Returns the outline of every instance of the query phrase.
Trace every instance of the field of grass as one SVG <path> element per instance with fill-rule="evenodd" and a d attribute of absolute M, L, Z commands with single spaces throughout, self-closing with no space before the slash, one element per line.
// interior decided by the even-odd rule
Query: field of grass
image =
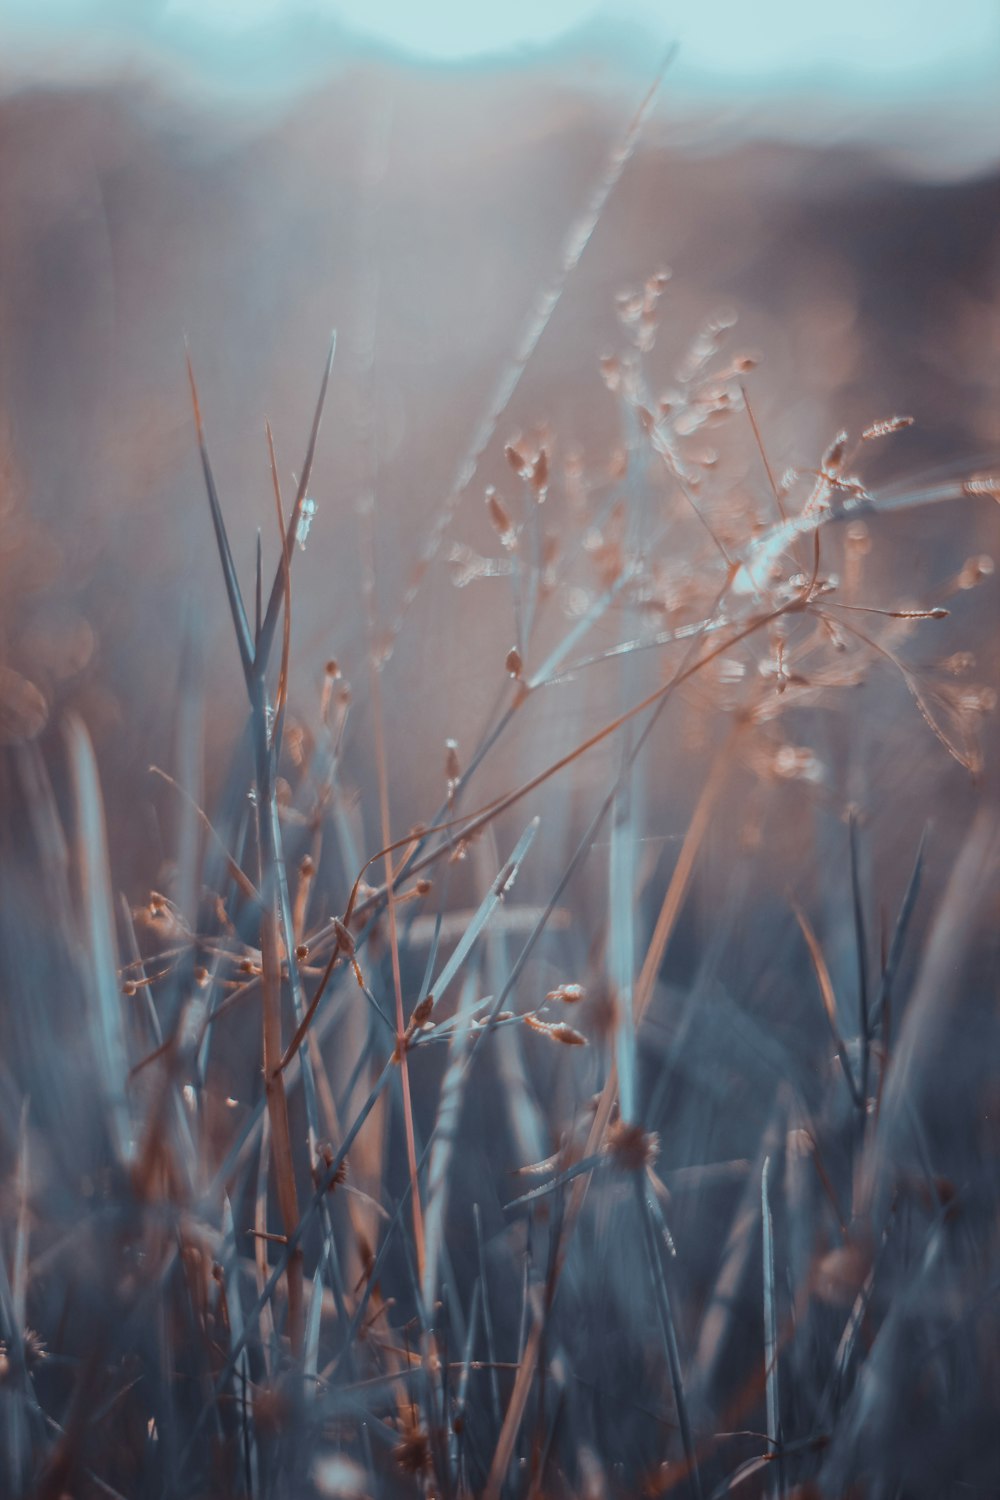
<path fill-rule="evenodd" d="M 0 1486 L 10 1497 L 376 1497 L 859 1496 L 880 1500 L 1000 1494 L 1000 1095 L 996 1079 L 1000 816 L 996 795 L 996 471 L 954 452 L 942 470 L 911 475 L 911 415 L 885 409 L 784 469 L 755 410 L 755 367 L 733 315 L 721 312 L 678 348 L 665 268 L 617 294 L 615 347 L 591 351 L 608 451 L 585 452 L 547 419 L 514 423 L 514 398 L 634 151 L 641 114 L 621 138 L 464 447 L 453 484 L 389 589 L 379 575 L 397 521 L 379 506 L 376 420 L 358 394 L 369 463 L 352 511 L 336 518 L 326 500 L 339 459 L 324 427 L 336 337 L 292 472 L 268 426 L 260 439 L 268 524 L 253 540 L 210 455 L 218 423 L 190 358 L 188 435 L 204 481 L 185 525 L 193 553 L 217 553 L 217 595 L 232 630 L 223 657 L 194 607 L 183 624 L 169 722 L 151 771 L 160 835 L 145 849 L 78 713 L 53 717 L 29 677 L 0 664 L 0 1174 Z M 310 665 L 294 647 L 303 552 L 350 570 L 362 649 Z M 233 727 L 213 695 L 222 671 L 243 699 Z M 119 615 L 118 649 L 142 662 L 142 632 Z M 115 860 L 124 848 L 146 884 L 123 891 Z"/>

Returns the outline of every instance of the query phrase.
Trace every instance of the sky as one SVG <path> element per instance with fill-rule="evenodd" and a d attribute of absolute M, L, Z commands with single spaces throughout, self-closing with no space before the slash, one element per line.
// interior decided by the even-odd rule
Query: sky
<path fill-rule="evenodd" d="M 747 77 L 789 72 L 807 74 L 820 66 L 847 79 L 959 75 L 989 62 L 1000 67 L 1000 4 L 992 0 L 839 0 L 836 5 L 809 4 L 807 0 L 720 0 L 617 0 L 611 5 L 588 0 L 497 0 L 470 4 L 468 0 L 2 0 L 0 30 L 27 43 L 45 37 L 68 37 L 85 29 L 101 33 L 104 44 L 144 34 L 167 44 L 199 43 L 224 68 L 226 48 L 234 41 L 326 22 L 338 23 L 422 57 L 456 60 L 551 44 L 580 26 L 638 23 L 666 42 L 678 42 L 690 69 L 721 77 Z"/>
<path fill-rule="evenodd" d="M 1000 147 L 1000 0 L 838 0 L 834 5 L 798 0 L 501 0 L 107 0 L 0 0 L 1 75 L 19 80 L 36 76 L 92 75 L 135 60 L 163 65 L 224 93 L 272 95 L 310 86 L 354 49 L 386 48 L 411 59 L 461 66 L 499 57 L 528 62 L 588 44 L 625 64 L 650 71 L 652 50 L 677 46 L 671 69 L 672 90 L 678 98 L 708 102 L 806 100 L 826 122 L 839 111 L 846 123 L 854 110 L 861 133 L 891 129 L 885 122 L 906 117 L 929 140 L 937 123 L 950 138 L 964 131 L 969 156 L 995 157 Z"/>

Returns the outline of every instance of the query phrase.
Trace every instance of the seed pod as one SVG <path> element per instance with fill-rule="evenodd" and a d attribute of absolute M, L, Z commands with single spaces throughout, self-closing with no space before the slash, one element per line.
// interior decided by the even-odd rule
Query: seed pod
<path fill-rule="evenodd" d="M 549 462 L 547 450 L 542 446 L 539 451 L 531 470 L 531 482 L 540 503 L 544 500 L 547 493 L 549 476 Z"/>
<path fill-rule="evenodd" d="M 488 486 L 486 492 L 486 503 L 490 520 L 496 532 L 503 547 L 508 550 L 513 550 L 516 545 L 517 535 L 511 519 L 494 487 Z"/>
<path fill-rule="evenodd" d="M 435 1000 L 433 994 L 428 994 L 415 1008 L 411 1017 L 410 1026 L 415 1029 L 424 1025 L 430 1018 L 434 1008 Z"/>
<path fill-rule="evenodd" d="M 970 497 L 985 496 L 1000 501 L 1000 476 L 996 475 L 983 474 L 974 476 L 965 482 L 962 487 L 964 493 Z"/>
<path fill-rule="evenodd" d="M 488 1017 L 474 1019 L 472 1023 L 473 1029 L 480 1030 L 486 1029 L 491 1023 L 495 1025 L 497 1024 L 515 1019 L 514 1013 L 507 1010 L 500 1010 L 492 1019 Z"/>
<path fill-rule="evenodd" d="M 574 1028 L 562 1021 L 549 1024 L 548 1033 L 552 1039 L 565 1045 L 576 1046 L 584 1046 L 588 1045 L 586 1037 Z"/>
<path fill-rule="evenodd" d="M 568 1004 L 577 1004 L 585 998 L 585 989 L 578 983 L 563 983 L 547 994 L 546 999 L 550 1001 L 556 1001 Z"/>
<path fill-rule="evenodd" d="M 453 795 L 461 776 L 461 770 L 458 755 L 458 748 L 456 739 L 448 738 L 445 743 L 446 748 L 445 767 L 448 793 L 449 797 Z"/>
<path fill-rule="evenodd" d="M 413 1477 L 428 1473 L 432 1467 L 432 1453 L 429 1439 L 422 1430 L 414 1428 L 405 1434 L 403 1438 L 392 1450 L 392 1455 L 398 1467 L 405 1473 Z"/>
<path fill-rule="evenodd" d="M 563 1022 L 546 1022 L 533 1015 L 529 1014 L 524 1016 L 524 1022 L 529 1028 L 550 1039 L 565 1045 L 576 1046 L 587 1046 L 587 1040 L 582 1034 Z"/>
<path fill-rule="evenodd" d="M 641 1126 L 618 1119 L 609 1129 L 606 1148 L 608 1153 L 623 1170 L 638 1171 L 654 1164 L 659 1155 L 660 1144 L 658 1133 L 644 1131 Z"/>
<path fill-rule="evenodd" d="M 529 477 L 531 470 L 530 462 L 524 451 L 516 444 L 512 442 L 505 445 L 504 453 L 508 463 L 517 476 L 523 479 Z"/>
<path fill-rule="evenodd" d="M 317 1188 L 326 1185 L 326 1191 L 332 1194 L 338 1186 L 344 1183 L 347 1173 L 346 1156 L 340 1163 L 332 1177 L 329 1175 L 335 1159 L 335 1154 L 329 1141 L 317 1147 L 313 1176 Z"/>
<path fill-rule="evenodd" d="M 849 439 L 847 431 L 841 431 L 829 446 L 823 456 L 820 467 L 826 477 L 838 475 L 846 458 Z"/>
<path fill-rule="evenodd" d="M 913 425 L 916 420 L 911 416 L 893 416 L 870 425 L 861 434 L 861 441 L 870 441 L 899 431 Z"/>

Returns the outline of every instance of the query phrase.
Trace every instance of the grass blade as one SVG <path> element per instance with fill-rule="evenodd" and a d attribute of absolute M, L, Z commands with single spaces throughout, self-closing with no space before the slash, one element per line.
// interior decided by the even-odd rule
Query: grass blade
<path fill-rule="evenodd" d="M 636 1043 L 633 1001 L 635 935 L 634 926 L 634 832 L 630 811 L 631 800 L 628 774 L 626 770 L 621 788 L 616 794 L 611 826 L 609 884 L 610 933 L 609 938 L 609 971 L 617 1006 L 615 1046 L 621 1116 L 628 1124 L 636 1121 L 637 1097 Z"/>
<path fill-rule="evenodd" d="M 860 881 L 857 818 L 852 809 L 849 825 L 850 862 L 852 905 L 858 973 L 859 1032 L 861 1048 L 860 1094 L 863 1111 L 867 1108 L 870 1062 L 870 1042 L 871 1038 L 867 970 L 867 940 Z"/>
<path fill-rule="evenodd" d="M 870 1024 L 873 1029 L 879 1025 L 885 1005 L 890 998 L 906 941 L 910 923 L 921 885 L 928 833 L 926 826 L 921 835 L 913 867 L 896 922 L 887 960 L 878 991 L 871 1009 Z"/>
<path fill-rule="evenodd" d="M 304 502 L 307 496 L 326 400 L 329 382 L 336 354 L 337 332 L 333 329 L 310 431 L 306 454 L 296 492 L 296 496 L 285 534 L 284 555 L 275 574 L 259 636 L 256 666 L 261 675 L 266 671 L 285 585 L 284 576 L 287 561 L 289 567 Z"/>
<path fill-rule="evenodd" d="M 469 1048 L 472 1015 L 477 995 L 474 979 L 470 973 L 464 988 L 450 1049 L 449 1064 L 441 1090 L 428 1177 L 428 1201 L 425 1225 L 425 1258 L 421 1289 L 424 1305 L 430 1315 L 436 1297 L 439 1259 L 444 1240 L 447 1199 L 447 1177 L 458 1126 L 467 1070 L 466 1059 Z M 446 991 L 496 908 L 510 890 L 538 830 L 539 819 L 535 817 L 525 830 L 511 855 L 500 870 L 432 990 L 436 1003 Z"/>
<path fill-rule="evenodd" d="M 805 914 L 792 899 L 791 904 L 810 953 L 824 1008 L 834 1039 L 842 1071 L 854 1104 L 860 1110 L 862 1106 L 862 1100 L 839 1028 L 836 1000 L 829 971 L 817 938 Z"/>
<path fill-rule="evenodd" d="M 119 1161 L 128 1161 L 132 1151 L 132 1134 L 126 1091 L 128 1057 L 117 977 L 113 913 L 104 818 L 98 775 L 91 742 L 82 721 L 71 715 L 66 729 L 74 785 L 76 833 L 75 846 L 87 953 L 86 980 L 90 993 L 90 1014 L 95 1058 L 104 1096 L 109 1131 Z"/>
<path fill-rule="evenodd" d="M 761 1201 L 763 1272 L 764 1361 L 767 1432 L 770 1452 L 778 1457 L 775 1469 L 772 1492 L 780 1500 L 784 1492 L 781 1453 L 782 1447 L 776 1306 L 775 1289 L 773 1223 L 768 1191 L 768 1180 L 770 1157 L 765 1157 L 761 1176 Z"/>
<path fill-rule="evenodd" d="M 250 684 L 254 660 L 254 645 L 215 482 L 206 443 L 197 388 L 190 356 L 187 356 L 187 369 L 203 472 L 228 600 L 245 680 Z"/>
<path fill-rule="evenodd" d="M 664 1341 L 685 1459 L 685 1467 L 693 1500 L 700 1500 L 702 1493 L 700 1473 L 688 1411 L 675 1326 L 652 1213 L 646 1194 L 645 1173 L 640 1170 L 634 1174 L 635 1192 L 646 1245 L 649 1267 L 661 1330 Z"/>

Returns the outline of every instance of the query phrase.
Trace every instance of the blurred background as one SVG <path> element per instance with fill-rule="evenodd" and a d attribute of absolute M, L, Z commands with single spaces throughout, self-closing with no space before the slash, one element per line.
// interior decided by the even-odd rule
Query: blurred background
<path fill-rule="evenodd" d="M 1000 447 L 1000 12 L 991 0 L 847 0 L 835 7 L 717 4 L 405 5 L 402 0 L 6 1 L 0 9 L 0 623 L 6 739 L 41 730 L 56 705 L 80 707 L 99 746 L 127 885 L 146 866 L 153 823 L 147 767 L 169 743 L 184 635 L 196 640 L 213 695 L 205 764 L 238 722 L 240 688 L 202 493 L 182 358 L 189 342 L 218 478 L 247 590 L 258 527 L 272 568 L 275 532 L 262 421 L 271 419 L 287 491 L 301 456 L 331 327 L 340 339 L 314 483 L 318 512 L 307 552 L 296 560 L 294 693 L 311 709 L 331 655 L 355 678 L 365 672 L 357 501 L 373 492 L 377 615 L 390 622 L 487 410 L 647 92 L 660 80 L 637 142 L 444 537 L 396 645 L 389 714 L 434 751 L 425 789 L 418 755 L 396 770 L 402 799 L 437 796 L 443 737 L 470 735 L 495 695 L 509 623 L 508 581 L 486 578 L 459 592 L 446 559 L 455 546 L 490 551 L 482 489 L 505 476 L 504 441 L 547 423 L 561 452 L 604 464 L 620 433 L 598 362 L 621 341 L 614 298 L 664 264 L 672 270 L 655 357 L 665 380 L 708 317 L 736 315 L 738 345 L 762 357 L 750 387 L 772 469 L 814 464 L 833 434 L 902 411 L 917 421 L 878 461 L 891 478 L 981 467 Z M 979 542 L 936 512 L 898 525 L 892 548 L 905 577 L 931 537 L 946 536 L 957 567 Z M 760 492 L 760 462 L 749 439 L 735 460 Z"/>

